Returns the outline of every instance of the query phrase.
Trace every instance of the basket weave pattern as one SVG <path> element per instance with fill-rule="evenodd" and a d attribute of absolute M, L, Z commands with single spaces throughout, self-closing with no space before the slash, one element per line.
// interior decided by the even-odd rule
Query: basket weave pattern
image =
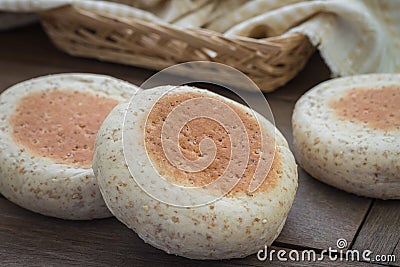
<path fill-rule="evenodd" d="M 295 34 L 283 37 L 275 37 L 263 39 L 241 38 L 229 38 L 219 33 L 201 29 L 183 29 L 172 25 L 115 17 L 108 14 L 101 14 L 77 9 L 70 6 L 65 6 L 40 13 L 42 23 L 48 34 L 56 46 L 70 55 L 88 57 L 158 70 L 179 63 L 190 61 L 211 61 L 229 65 L 245 73 L 265 92 L 271 91 L 284 84 L 295 76 L 303 67 L 314 50 L 314 48 L 305 36 L 300 34 Z"/>

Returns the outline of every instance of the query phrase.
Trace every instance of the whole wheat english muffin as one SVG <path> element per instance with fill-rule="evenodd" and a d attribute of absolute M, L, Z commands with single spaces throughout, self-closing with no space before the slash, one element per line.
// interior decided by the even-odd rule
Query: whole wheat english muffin
<path fill-rule="evenodd" d="M 13 86 L 0 95 L 0 110 L 2 115 L 0 121 L 0 193 L 13 202 L 27 209 L 46 215 L 66 219 L 90 219 L 107 217 L 111 216 L 101 196 L 91 167 L 95 137 L 101 124 L 112 108 L 121 101 L 128 99 L 138 89 L 133 85 L 107 76 L 88 74 L 61 74 L 42 77 L 26 81 Z"/>
<path fill-rule="evenodd" d="M 119 104 L 105 120 L 96 137 L 94 163 L 93 168 L 98 179 L 99 186 L 107 205 L 116 217 L 134 231 L 146 242 L 169 253 L 195 259 L 218 259 L 244 257 L 273 242 L 281 231 L 294 198 L 297 186 L 297 167 L 284 137 L 272 124 L 260 115 L 256 115 L 249 108 L 211 92 L 187 86 L 179 87 L 165 86 L 141 91 L 126 114 L 132 114 L 132 120 L 127 119 L 122 127 L 128 103 Z M 268 169 L 256 190 L 249 190 L 249 186 L 261 169 L 262 162 L 267 162 Z M 185 165 L 172 163 L 179 157 L 173 153 L 168 156 L 170 151 L 182 153 L 193 165 L 191 170 L 184 169 Z M 238 183 L 228 186 L 234 177 L 227 170 L 233 166 L 233 173 L 240 164 L 243 168 Z M 216 151 L 208 165 L 203 168 L 198 168 L 202 161 L 214 153 L 206 148 L 210 139 Z M 180 147 L 168 149 L 169 141 L 173 142 L 174 135 L 167 132 L 176 126 L 179 131 L 176 141 Z M 246 154 L 246 149 L 249 155 L 244 162 L 238 162 L 235 153 Z M 237 138 L 235 130 L 244 127 L 245 137 Z M 217 180 L 222 182 L 208 190 L 202 190 Z M 187 114 L 196 115 L 194 120 L 186 118 Z M 225 122 L 232 122 L 232 128 L 227 127 Z M 192 188 L 200 188 L 198 192 L 194 190 L 187 193 Z M 209 118 L 214 116 L 218 121 Z M 171 113 L 175 119 L 171 121 Z"/>
<path fill-rule="evenodd" d="M 386 199 L 400 199 L 400 112 L 400 74 L 369 74 L 331 80 L 320 84 L 302 96 L 296 104 L 292 120 L 293 126 L 294 145 L 296 157 L 300 165 L 315 178 L 346 191 L 363 196 Z"/>

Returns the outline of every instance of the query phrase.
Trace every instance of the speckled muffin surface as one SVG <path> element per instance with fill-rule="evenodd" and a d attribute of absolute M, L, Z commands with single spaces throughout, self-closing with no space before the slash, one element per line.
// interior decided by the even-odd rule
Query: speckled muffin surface
<path fill-rule="evenodd" d="M 362 196 L 386 199 L 400 199 L 400 191 L 400 74 L 370 74 L 336 79 L 322 83 L 303 95 L 296 104 L 292 120 L 293 128 L 294 144 L 296 159 L 303 168 L 314 177 L 337 188 Z"/>
<path fill-rule="evenodd" d="M 250 144 L 250 157 L 242 178 L 228 193 L 214 202 L 194 207 L 181 207 L 168 204 L 149 195 L 139 185 L 129 171 L 124 157 L 122 123 L 128 104 L 124 103 L 118 105 L 110 114 L 104 122 L 97 137 L 93 168 L 98 179 L 100 189 L 109 208 L 116 217 L 134 231 L 146 242 L 169 253 L 195 259 L 222 259 L 243 257 L 255 253 L 265 245 L 271 244 L 279 234 L 284 224 L 289 210 L 292 204 L 297 187 L 297 167 L 284 137 L 270 122 L 260 116 L 259 120 L 260 124 L 255 124 L 255 119 L 250 114 L 249 109 L 237 103 L 205 90 L 185 86 L 179 88 L 167 97 L 162 97 L 152 109 L 133 110 L 137 117 L 133 127 L 136 139 L 143 138 L 145 147 L 139 147 L 135 154 L 136 172 L 146 178 L 151 184 L 158 185 L 158 177 L 152 177 L 148 168 L 154 166 L 166 180 L 182 186 L 202 186 L 217 178 L 226 167 L 230 157 L 230 145 L 222 127 L 216 123 L 203 118 L 192 120 L 183 127 L 179 137 L 180 148 L 185 157 L 191 160 L 201 157 L 198 144 L 207 137 L 214 141 L 216 148 L 215 160 L 204 170 L 190 173 L 174 168 L 161 150 L 160 130 L 170 111 L 185 101 L 202 97 L 211 97 L 227 103 L 238 115 L 246 126 Z M 275 136 L 275 150 L 272 155 L 272 168 L 263 182 L 256 191 L 249 193 L 247 187 L 252 177 L 256 163 L 259 158 L 258 147 L 261 141 L 258 136 L 258 126 L 266 128 L 267 132 Z M 153 93 L 168 90 L 168 86 L 142 91 L 141 102 L 153 97 Z M 145 153 L 151 160 L 152 166 L 146 165 L 144 158 Z M 175 192 L 168 191 L 168 196 L 175 196 Z"/>
<path fill-rule="evenodd" d="M 2 116 L 0 122 L 0 193 L 13 202 L 22 207 L 41 214 L 66 219 L 87 219 L 102 218 L 111 216 L 102 198 L 91 166 L 93 157 L 94 143 L 97 132 L 105 118 L 118 103 L 127 99 L 138 90 L 134 85 L 106 76 L 89 74 L 59 74 L 41 77 L 26 81 L 11 87 L 0 95 L 0 109 Z"/>

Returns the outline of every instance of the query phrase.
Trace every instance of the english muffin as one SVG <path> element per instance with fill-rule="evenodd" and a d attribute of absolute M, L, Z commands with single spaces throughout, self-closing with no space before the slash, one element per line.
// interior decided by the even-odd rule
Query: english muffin
<path fill-rule="evenodd" d="M 295 155 L 298 162 L 310 175 L 326 183 L 348 192 L 367 197 L 386 199 L 400 199 L 400 193 L 400 93 L 400 74 L 368 74 L 331 80 L 320 84 L 303 95 L 296 104 L 292 119 Z"/>
<path fill-rule="evenodd" d="M 206 90 L 185 86 L 178 87 L 164 86 L 139 92 L 130 103 L 123 103 L 114 108 L 101 127 L 96 139 L 93 167 L 104 199 L 113 214 L 122 222 L 137 233 L 144 241 L 168 253 L 194 259 L 223 259 L 245 257 L 272 243 L 280 233 L 292 204 L 297 187 L 297 168 L 293 156 L 283 135 L 266 119 L 245 106 Z M 243 132 L 235 132 L 242 127 Z M 238 160 L 243 155 L 245 160 Z"/>
<path fill-rule="evenodd" d="M 102 218 L 111 216 L 102 198 L 91 166 L 93 155 L 95 137 L 100 126 L 107 115 L 120 101 L 126 101 L 138 89 L 133 85 L 107 76 L 88 74 L 59 74 L 37 78 L 20 83 L 9 88 L 0 95 L 0 110 L 1 114 L 0 123 L 0 193 L 11 201 L 20 206 L 35 212 L 64 219 L 87 219 Z"/>

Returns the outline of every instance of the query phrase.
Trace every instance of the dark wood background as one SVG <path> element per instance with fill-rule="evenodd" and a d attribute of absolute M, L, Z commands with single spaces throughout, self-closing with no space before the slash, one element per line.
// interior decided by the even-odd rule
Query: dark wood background
<path fill-rule="evenodd" d="M 332 262 L 327 258 L 322 262 L 315 263 L 299 262 L 260 262 L 255 255 L 242 259 L 219 261 L 195 261 L 167 254 L 146 244 L 133 232 L 113 218 L 101 220 L 75 222 L 51 218 L 32 213 L 13 204 L 0 195 L 0 266 L 69 266 L 73 265 L 94 266 L 215 266 L 317 266 L 388 266 L 388 263 L 346 262 Z M 346 239 L 351 249 L 370 250 L 375 254 L 395 254 L 397 259 L 392 266 L 400 266 L 400 201 L 383 201 L 360 197 L 346 193 L 326 185 L 312 178 L 299 167 L 299 187 L 294 204 L 282 233 L 273 245 L 274 247 L 295 250 L 313 249 L 318 253 L 329 247 L 336 248 L 336 243 L 339 238 Z M 30 78 L 53 73 L 74 72 L 87 72 L 105 74 L 120 78 L 139 85 L 154 73 L 153 71 L 127 66 L 68 56 L 53 46 L 39 25 L 0 33 L 0 92 L 14 84 Z M 275 92 L 265 95 L 272 108 L 277 126 L 291 143 L 291 114 L 296 100 L 306 91 L 316 84 L 329 78 L 329 71 L 319 56 L 315 54 L 306 67 L 295 79 Z"/>

